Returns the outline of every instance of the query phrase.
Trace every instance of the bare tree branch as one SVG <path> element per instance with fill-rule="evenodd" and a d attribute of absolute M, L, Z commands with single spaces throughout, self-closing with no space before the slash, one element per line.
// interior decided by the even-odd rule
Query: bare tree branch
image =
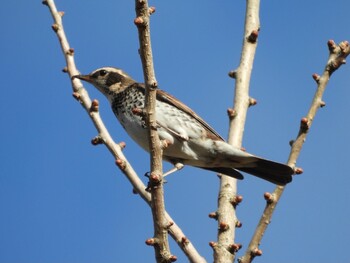
<path fill-rule="evenodd" d="M 116 159 L 116 163 L 132 184 L 134 188 L 148 204 L 150 201 L 150 194 L 145 190 L 145 186 L 127 160 L 122 152 L 123 144 L 116 144 L 113 140 L 103 122 L 98 111 L 98 104 L 97 100 L 91 101 L 87 91 L 83 86 L 80 80 L 75 78 L 72 82 L 73 92 L 74 98 L 78 100 L 88 114 L 98 132 L 98 136 L 91 141 L 95 145 L 101 143 L 105 144 L 109 150 Z M 47 0 L 42 3 L 48 6 L 54 20 L 52 27 L 58 38 L 66 61 L 67 67 L 63 70 L 68 73 L 70 78 L 79 73 L 75 65 L 74 56 L 74 49 L 70 47 L 63 27 L 62 20 L 63 12 L 58 12 L 53 0 Z"/>
<path fill-rule="evenodd" d="M 260 0 L 247 0 L 243 44 L 240 63 L 238 69 L 229 73 L 230 76 L 236 79 L 235 85 L 234 108 L 228 110 L 230 122 L 228 142 L 232 145 L 239 148 L 242 146 L 242 141 L 246 116 L 248 108 L 252 105 L 252 101 L 249 97 L 249 89 L 251 73 L 257 45 L 257 39 L 260 26 L 259 17 L 259 10 Z M 242 197 L 237 196 L 237 180 L 227 176 L 222 176 L 221 179 L 218 201 L 217 220 L 218 218 L 218 240 L 217 244 L 212 244 L 214 251 L 214 262 L 233 262 L 235 257 L 235 253 L 240 249 L 241 245 L 235 243 L 235 228 L 238 222 L 235 210 L 237 200 L 241 200 Z"/>
<path fill-rule="evenodd" d="M 350 47 L 349 42 L 343 41 L 337 46 L 333 40 L 329 40 L 328 45 L 330 53 L 322 77 L 314 73 L 313 77 L 317 84 L 317 88 L 310 108 L 306 116 L 301 121 L 299 131 L 296 140 L 292 144 L 291 150 L 288 161 L 288 165 L 294 167 L 306 138 L 308 132 L 319 108 L 324 106 L 325 104 L 322 99 L 325 90 L 331 75 L 336 70 L 344 63 L 346 58 L 350 52 Z M 264 197 L 266 198 L 267 203 L 257 227 L 244 256 L 240 258 L 239 263 L 245 263 L 252 262 L 255 256 L 260 256 L 263 252 L 259 249 L 259 245 L 271 219 L 276 206 L 282 195 L 286 187 L 277 186 L 273 193 L 265 193 Z M 302 173 L 302 168 L 296 168 L 296 173 Z"/>
<path fill-rule="evenodd" d="M 149 142 L 150 147 L 151 169 L 149 184 L 149 186 L 151 193 L 151 205 L 154 227 L 154 237 L 152 240 L 152 244 L 155 249 L 156 258 L 157 262 L 171 262 L 176 261 L 177 257 L 171 254 L 168 239 L 168 229 L 171 225 L 167 221 L 165 215 L 165 210 L 162 165 L 162 146 L 157 132 L 156 113 L 156 94 L 158 86 L 155 76 L 151 44 L 150 29 L 150 14 L 154 13 L 154 8 L 148 8 L 148 0 L 135 0 L 136 17 L 134 21 L 137 26 L 139 34 L 139 39 L 140 47 L 139 52 L 141 59 L 143 68 L 145 87 L 146 85 L 145 102 L 146 123 L 148 128 L 150 141 Z"/>
<path fill-rule="evenodd" d="M 91 141 L 95 145 L 100 143 L 104 144 L 115 158 L 117 165 L 130 182 L 135 190 L 148 205 L 151 206 L 151 195 L 146 191 L 146 187 L 140 179 L 122 152 L 124 146 L 123 143 L 116 144 L 110 135 L 102 120 L 98 110 L 98 104 L 97 100 L 91 101 L 88 93 L 79 79 L 75 78 L 72 82 L 73 91 L 73 95 L 80 103 L 88 114 L 99 134 Z M 64 71 L 68 73 L 70 78 L 79 73 L 75 65 L 74 56 L 74 49 L 71 48 L 65 34 L 62 19 L 64 12 L 58 12 L 54 0 L 45 0 L 41 2 L 48 6 L 54 21 L 52 28 L 56 34 L 60 43 L 67 66 Z M 171 227 L 169 229 L 169 233 L 186 255 L 191 262 L 198 262 L 202 263 L 207 262 L 199 254 L 193 245 L 174 221 L 169 214 L 165 212 L 166 221 L 171 223 Z"/>

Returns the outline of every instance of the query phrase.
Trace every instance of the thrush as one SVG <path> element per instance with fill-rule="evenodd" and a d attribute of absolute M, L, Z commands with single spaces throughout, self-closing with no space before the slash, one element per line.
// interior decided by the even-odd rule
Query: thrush
<path fill-rule="evenodd" d="M 156 114 L 157 131 L 160 139 L 168 142 L 168 146 L 163 151 L 163 159 L 173 164 L 176 171 L 184 165 L 188 165 L 209 170 L 239 179 L 243 179 L 243 175 L 236 170 L 248 173 L 278 185 L 284 185 L 292 181 L 293 170 L 290 166 L 258 157 L 230 145 L 210 126 L 198 115 L 187 106 L 174 97 L 162 90 L 157 89 L 156 96 Z M 145 84 L 137 82 L 121 69 L 110 67 L 104 67 L 95 70 L 87 75 L 76 75 L 71 78 L 77 78 L 90 83 L 106 96 L 116 117 L 131 138 L 145 150 L 149 152 L 149 138 L 144 116 L 140 113 L 144 107 L 145 91 Z"/>

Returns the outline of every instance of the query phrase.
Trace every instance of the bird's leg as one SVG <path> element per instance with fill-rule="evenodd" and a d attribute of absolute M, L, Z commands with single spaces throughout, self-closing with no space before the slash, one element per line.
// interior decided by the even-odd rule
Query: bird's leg
<path fill-rule="evenodd" d="M 173 168 L 172 168 L 163 174 L 163 180 L 164 178 L 164 177 L 173 173 L 177 171 L 182 169 L 184 166 L 184 164 L 177 162 L 179 163 L 175 163 Z M 147 187 L 145 190 L 148 192 L 150 192 L 151 186 L 149 181 Z M 146 176 L 148 179 L 150 176 L 150 172 L 148 172 L 143 175 Z M 165 179 L 163 182 L 164 183 L 166 183 Z"/>
<path fill-rule="evenodd" d="M 163 174 L 163 178 L 164 177 L 173 173 L 177 171 L 182 169 L 184 166 L 184 164 L 180 163 L 175 163 L 173 168 L 172 168 Z"/>

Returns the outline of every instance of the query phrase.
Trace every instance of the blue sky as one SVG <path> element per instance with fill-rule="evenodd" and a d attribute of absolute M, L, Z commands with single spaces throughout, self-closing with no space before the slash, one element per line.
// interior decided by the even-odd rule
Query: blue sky
<path fill-rule="evenodd" d="M 60 71 L 65 65 L 57 39 L 51 29 L 52 19 L 48 10 L 41 1 L 3 1 L 0 13 L 2 90 L 1 111 L 0 212 L 0 262 L 150 262 L 154 260 L 153 249 L 145 246 L 144 241 L 153 234 L 150 210 L 138 196 L 132 194 L 132 188 L 114 164 L 113 158 L 103 146 L 93 147 L 89 141 L 97 134 L 87 115 L 73 98 L 69 78 Z M 310 75 L 322 72 L 328 56 L 327 39 L 350 40 L 349 15 L 350 1 L 336 0 L 330 2 L 310 0 L 306 1 L 261 1 L 261 30 L 251 84 L 251 96 L 257 99 L 258 105 L 249 110 L 243 145 L 249 152 L 282 162 L 286 161 L 290 150 L 288 142 L 297 135 L 300 118 L 306 114 L 316 86 Z M 350 68 L 346 64 L 332 76 L 324 98 L 327 106 L 318 112 L 297 164 L 304 169 L 304 174 L 296 176 L 285 192 L 261 245 L 264 255 L 254 262 L 349 262 L 348 247 L 350 207 L 349 192 L 350 178 L 348 168 L 349 128 Z M 185 102 L 226 138 L 228 129 L 227 108 L 232 106 L 234 81 L 227 77 L 227 72 L 238 65 L 242 40 L 245 1 L 150 1 L 157 9 L 151 20 L 153 50 L 156 75 L 160 87 Z M 100 66 L 116 66 L 122 68 L 136 79 L 142 81 L 143 77 L 138 52 L 138 37 L 134 23 L 134 1 L 63 1 L 56 1 L 59 10 L 65 11 L 64 24 L 71 46 L 75 48 L 75 58 L 79 70 L 85 74 Z M 169 177 L 165 188 L 166 208 L 207 261 L 212 262 L 212 251 L 207 242 L 216 240 L 216 222 L 208 218 L 208 213 L 215 211 L 219 181 L 214 173 L 187 167 L 180 172 Z M 239 182 L 238 189 L 244 200 L 236 212 L 244 227 L 237 230 L 236 242 L 244 244 L 239 256 L 245 251 L 264 206 L 263 193 L 274 189 L 273 185 L 247 175 L 244 181 Z M 100 110 L 106 124 L 116 141 L 126 141 L 125 154 L 141 176 L 148 170 L 148 155 L 130 140 L 112 114 L 107 101 L 91 86 L 86 86 L 91 96 L 100 100 Z M 178 262 L 187 262 L 175 243 L 171 242 L 171 252 L 179 257 Z"/>

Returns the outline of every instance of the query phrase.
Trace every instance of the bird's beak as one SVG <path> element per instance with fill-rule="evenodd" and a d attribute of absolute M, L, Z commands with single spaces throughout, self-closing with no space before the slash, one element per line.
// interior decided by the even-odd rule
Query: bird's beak
<path fill-rule="evenodd" d="M 75 75 L 70 78 L 73 80 L 76 78 L 80 79 L 81 80 L 86 81 L 90 83 L 92 82 L 92 79 L 90 75 Z"/>

